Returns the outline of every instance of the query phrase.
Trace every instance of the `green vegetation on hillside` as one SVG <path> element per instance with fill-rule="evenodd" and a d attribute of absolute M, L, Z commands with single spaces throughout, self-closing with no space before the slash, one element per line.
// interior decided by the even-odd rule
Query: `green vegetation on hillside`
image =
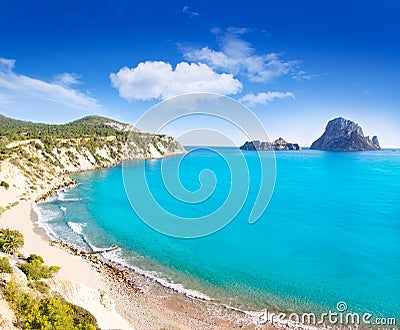
<path fill-rule="evenodd" d="M 11 119 L 0 115 L 0 162 L 5 161 L 5 168 L 20 178 L 14 182 L 8 180 L 8 175 L 1 176 L 0 186 L 6 189 L 13 187 L 23 190 L 28 193 L 39 190 L 45 190 L 52 185 L 53 180 L 56 175 L 64 175 L 71 172 L 115 165 L 125 160 L 152 158 L 154 150 L 158 151 L 161 156 L 165 156 L 170 153 L 183 151 L 181 145 L 171 137 L 157 134 L 143 133 L 136 130 L 132 126 L 101 117 L 95 116 L 86 117 L 67 124 L 59 125 L 53 125 L 29 122 Z M 13 206 L 7 205 L 6 210 Z M 126 150 L 125 146 L 130 146 Z"/>
<path fill-rule="evenodd" d="M 27 292 L 15 283 L 11 281 L 5 287 L 5 297 L 15 311 L 19 325 L 24 329 L 60 330 L 70 329 L 71 330 L 94 330 L 98 329 L 97 322 L 93 315 L 86 310 L 78 306 L 72 304 L 59 297 L 48 296 L 38 293 L 33 293 Z"/>
<path fill-rule="evenodd" d="M 117 140 L 121 141 L 126 139 L 130 131 L 117 129 L 111 125 L 118 125 L 127 129 L 128 125 L 113 120 L 98 116 L 90 116 L 65 124 L 52 124 L 36 123 L 13 119 L 0 115 L 0 147 L 6 143 L 11 141 L 31 139 L 40 139 L 44 142 L 46 141 L 50 142 L 56 139 L 84 138 L 99 137 L 116 136 Z"/>
<path fill-rule="evenodd" d="M 9 143 L 14 141 L 33 140 L 29 144 L 35 149 L 37 154 L 43 156 L 50 165 L 56 166 L 62 168 L 63 166 L 55 156 L 52 151 L 62 148 L 76 147 L 81 148 L 86 147 L 93 155 L 98 164 L 101 160 L 96 154 L 96 149 L 101 148 L 106 144 L 121 151 L 121 143 L 124 143 L 130 133 L 130 126 L 113 120 L 97 116 L 91 116 L 80 119 L 67 124 L 56 125 L 52 124 L 35 123 L 13 119 L 0 115 L 0 161 L 11 157 L 23 159 L 23 164 L 28 164 L 31 169 L 37 168 L 40 161 L 38 157 L 30 155 L 21 144 L 6 148 Z M 77 164 L 72 153 L 69 150 L 68 155 L 73 164 Z M 22 168 L 23 172 L 27 172 L 22 163 L 15 161 L 15 165 Z M 41 143 L 34 141 L 39 139 Z M 142 135 L 138 132 L 133 134 Z M 40 173 L 35 174 L 40 177 Z"/>
<path fill-rule="evenodd" d="M 39 280 L 43 278 L 45 279 L 52 278 L 54 274 L 59 271 L 59 266 L 50 266 L 44 265 L 44 260 L 39 255 L 31 254 L 27 259 L 26 263 L 20 265 L 19 267 L 26 276 L 28 280 Z"/>
<path fill-rule="evenodd" d="M 27 329 L 56 330 L 62 330 L 66 329 L 75 330 L 95 330 L 99 329 L 95 317 L 88 311 L 80 307 L 65 301 L 60 295 L 50 292 L 48 283 L 41 280 L 43 278 L 51 278 L 55 272 L 59 270 L 59 267 L 44 265 L 44 261 L 42 257 L 35 254 L 31 254 L 24 263 L 18 262 L 17 265 L 26 275 L 29 282 L 27 286 L 15 280 L 15 275 L 7 257 L 0 257 L 0 273 L 7 273 L 11 274 L 11 280 L 5 281 L 0 281 L 0 294 L 4 296 L 11 308 L 15 311 L 18 328 Z M 5 248 L 5 242 L 11 238 L 19 240 L 19 246 L 23 245 L 23 235 L 18 231 L 7 229 L 0 229 L 1 236 L 0 239 L 1 243 L 0 245 L 2 252 L 11 253 Z"/>
<path fill-rule="evenodd" d="M 64 148 L 75 148 L 79 152 L 85 148 L 91 153 L 97 164 L 101 163 L 103 159 L 97 154 L 96 150 L 107 146 L 113 158 L 121 158 L 122 154 L 122 146 L 127 140 L 130 134 L 129 141 L 139 148 L 138 152 L 147 153 L 150 142 L 163 154 L 156 145 L 160 143 L 165 147 L 172 149 L 180 147 L 178 143 L 171 144 L 164 141 L 165 135 L 152 134 L 139 132 L 130 125 L 118 122 L 114 120 L 98 116 L 90 116 L 65 124 L 59 124 L 61 125 L 37 123 L 13 119 L 0 115 L 0 161 L 4 159 L 8 158 L 12 155 L 16 158 L 23 159 L 24 163 L 29 162 L 31 168 L 40 163 L 40 159 L 36 156 L 28 153 L 21 143 L 5 148 L 9 143 L 16 141 L 33 140 L 25 143 L 34 148 L 36 154 L 43 156 L 49 164 L 63 168 L 63 166 L 59 161 L 54 153 L 59 153 L 59 149 Z M 77 164 L 76 156 L 70 151 L 67 151 L 67 156 L 70 160 L 72 164 Z M 15 165 L 21 167 L 22 165 L 16 161 Z M 36 141 L 40 139 L 40 143 Z"/>
<path fill-rule="evenodd" d="M 0 273 L 12 273 L 12 268 L 10 264 L 9 259 L 6 257 L 0 257 Z"/>

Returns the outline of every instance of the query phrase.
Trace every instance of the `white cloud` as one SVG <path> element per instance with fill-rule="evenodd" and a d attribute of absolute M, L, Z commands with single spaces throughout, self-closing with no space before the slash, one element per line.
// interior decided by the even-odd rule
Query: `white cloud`
<path fill-rule="evenodd" d="M 80 78 L 80 76 L 74 73 L 62 73 L 64 74 L 57 75 L 54 80 L 54 83 L 59 84 L 59 85 L 68 87 L 74 85 L 80 84 L 81 83 Z"/>
<path fill-rule="evenodd" d="M 21 74 L 17 74 L 14 72 L 15 60 L 10 59 L 0 58 L 0 93 L 6 94 L 8 98 L 8 102 L 18 101 L 22 99 L 28 99 L 32 102 L 39 102 L 48 101 L 65 106 L 68 108 L 87 110 L 100 107 L 100 106 L 95 99 L 67 86 L 68 85 L 63 86 L 59 83 L 52 83 L 37 79 Z M 69 84 L 76 82 L 70 79 Z M 65 78 L 64 74 L 64 81 L 68 82 Z M 69 78 L 73 78 L 72 74 Z"/>
<path fill-rule="evenodd" d="M 293 78 L 297 80 L 308 80 L 313 78 L 314 77 L 319 76 L 316 74 L 309 74 L 302 70 L 301 70 L 294 74 L 293 73 Z"/>
<path fill-rule="evenodd" d="M 278 77 L 288 75 L 299 78 L 299 72 L 305 73 L 299 70 L 299 61 L 282 59 L 282 55 L 278 53 L 273 52 L 266 54 L 257 54 L 251 44 L 241 39 L 240 36 L 251 30 L 242 28 L 230 28 L 225 31 L 215 28 L 211 32 L 215 34 L 220 45 L 220 50 L 213 50 L 207 46 L 199 49 L 191 48 L 183 49 L 185 59 L 192 61 L 198 61 L 203 62 L 215 69 L 226 71 L 246 76 L 251 82 L 268 82 Z"/>
<path fill-rule="evenodd" d="M 240 99 L 240 101 L 247 105 L 251 107 L 258 105 L 265 105 L 271 102 L 276 99 L 281 99 L 290 98 L 295 99 L 295 98 L 294 94 L 290 92 L 285 92 L 269 91 L 267 92 L 262 92 L 257 94 L 253 94 L 251 93 L 247 94 Z"/>
<path fill-rule="evenodd" d="M 207 92 L 225 94 L 236 94 L 241 91 L 242 85 L 240 81 L 234 78 L 232 74 L 217 73 L 206 64 L 181 62 L 176 65 L 175 69 L 168 63 L 160 61 L 147 61 L 139 63 L 135 68 L 122 67 L 117 73 L 111 73 L 110 77 L 113 87 L 119 90 L 119 95 L 128 100 L 141 100 L 166 99 L 180 94 L 196 92 Z"/>
<path fill-rule="evenodd" d="M 189 6 L 184 6 L 182 10 L 182 12 L 190 16 L 191 17 L 200 15 L 198 14 L 200 13 L 190 10 Z"/>

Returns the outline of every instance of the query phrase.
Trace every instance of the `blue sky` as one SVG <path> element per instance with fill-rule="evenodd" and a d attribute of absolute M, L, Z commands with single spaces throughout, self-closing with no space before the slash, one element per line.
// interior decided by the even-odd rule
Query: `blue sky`
<path fill-rule="evenodd" d="M 182 93 L 202 91 L 221 93 L 243 102 L 259 117 L 272 139 L 282 136 L 286 139 L 307 146 L 321 134 L 328 120 L 337 116 L 343 116 L 359 123 L 367 134 L 377 134 L 382 145 L 388 147 L 400 145 L 400 22 L 400 3 L 396 0 L 368 1 L 242 1 L 153 1 L 144 2 L 121 0 L 57 1 L 1 0 L 0 8 L 0 112 L 11 117 L 46 122 L 65 122 L 89 114 L 99 114 L 134 123 L 148 108 L 169 97 Z"/>

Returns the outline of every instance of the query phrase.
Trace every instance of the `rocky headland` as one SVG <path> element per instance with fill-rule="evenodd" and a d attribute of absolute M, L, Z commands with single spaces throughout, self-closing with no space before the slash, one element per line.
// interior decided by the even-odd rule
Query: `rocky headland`
<path fill-rule="evenodd" d="M 2 186 L 23 198 L 32 195 L 40 199 L 48 197 L 53 194 L 55 190 L 77 183 L 69 177 L 69 173 L 93 170 L 113 166 L 124 161 L 139 159 L 150 159 L 166 157 L 187 152 L 172 136 L 139 132 L 135 127 L 106 118 L 97 116 L 89 116 L 64 125 L 54 125 L 26 122 L 5 117 L 0 115 L 0 181 Z M 4 202 L 0 200 L 0 207 L 5 207 Z"/>

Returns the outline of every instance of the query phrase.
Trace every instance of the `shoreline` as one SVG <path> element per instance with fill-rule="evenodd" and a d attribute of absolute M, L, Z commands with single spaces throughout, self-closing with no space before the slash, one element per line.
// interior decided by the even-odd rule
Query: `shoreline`
<path fill-rule="evenodd" d="M 38 230 L 37 235 L 50 242 L 51 245 L 71 255 L 79 257 L 99 273 L 107 283 L 113 298 L 116 302 L 117 312 L 133 325 L 140 321 L 134 316 L 137 312 L 133 313 L 129 305 L 136 304 L 145 306 L 146 313 L 150 313 L 151 322 L 154 322 L 154 318 L 161 317 L 163 324 L 168 329 L 209 329 L 211 325 L 213 329 L 280 329 L 285 328 L 319 329 L 323 327 L 296 324 L 288 321 L 274 319 L 274 323 L 269 322 L 260 325 L 258 321 L 262 315 L 262 311 L 245 310 L 226 304 L 222 301 L 216 300 L 205 295 L 201 292 L 184 288 L 181 284 L 177 284 L 179 288 L 161 278 L 153 276 L 146 271 L 126 264 L 122 262 L 109 259 L 101 253 L 93 254 L 84 251 L 68 242 L 53 240 L 48 235 L 45 229 L 36 223 L 32 217 L 31 221 Z M 33 217 L 39 218 L 36 211 L 32 208 Z M 141 324 L 140 329 L 152 329 Z M 53 192 L 53 196 L 58 190 L 65 189 L 61 187 Z M 164 301 L 167 295 L 169 301 Z"/>
<path fill-rule="evenodd" d="M 104 317 L 104 312 L 96 313 L 87 308 L 96 318 L 102 328 L 140 329 L 154 329 L 158 328 L 175 329 L 256 329 L 272 329 L 293 328 L 297 326 L 284 321 L 268 322 L 260 326 L 257 321 L 262 312 L 244 311 L 217 301 L 202 299 L 207 296 L 192 296 L 162 283 L 163 279 L 157 279 L 126 265 L 104 260 L 96 256 L 81 255 L 71 254 L 71 250 L 69 245 L 61 247 L 56 244 L 51 244 L 52 239 L 43 227 L 38 223 L 39 217 L 35 210 L 35 204 L 56 194 L 60 190 L 80 184 L 65 173 L 57 183 L 45 190 L 30 194 L 29 199 L 21 202 L 4 213 L 0 219 L 0 227 L 7 227 L 18 230 L 25 236 L 25 245 L 21 250 L 22 254 L 27 255 L 34 253 L 42 256 L 47 264 L 61 266 L 60 272 L 54 277 L 58 280 L 66 279 L 109 294 L 115 303 L 115 309 L 113 318 Z M 318 328 L 304 325 L 303 329 L 316 329 Z M 9 195 L 11 191 L 1 190 L 0 193 Z M 86 308 L 85 303 L 80 306 Z"/>
<path fill-rule="evenodd" d="M 46 241 L 46 240 L 50 239 L 50 238 L 46 232 L 46 230 L 38 224 L 38 215 L 37 213 L 31 205 L 31 207 L 30 218 L 33 224 L 33 232 L 39 236 L 40 236 L 42 240 Z"/>
<path fill-rule="evenodd" d="M 20 249 L 22 255 L 27 256 L 30 254 L 37 254 L 43 257 L 47 265 L 60 265 L 60 271 L 55 275 L 54 280 L 66 280 L 69 284 L 78 283 L 83 286 L 101 292 L 106 291 L 107 287 L 101 276 L 90 267 L 83 259 L 74 257 L 55 247 L 50 246 L 47 239 L 46 241 L 47 236 L 43 236 L 44 232 L 39 229 L 31 217 L 33 212 L 30 201 L 25 201 L 5 212 L 0 219 L 0 223 L 1 227 L 9 228 L 20 231 L 24 236 L 25 245 Z M 88 309 L 97 319 L 100 327 L 105 328 L 112 326 L 111 320 L 118 327 L 125 327 L 130 328 L 127 322 L 114 311 L 108 311 L 104 308 L 92 308 L 82 303 L 78 304 L 82 307 Z"/>
<path fill-rule="evenodd" d="M 101 276 L 116 304 L 117 312 L 125 318 L 130 324 L 136 324 L 139 320 L 132 314 L 126 301 L 135 302 L 146 306 L 145 308 L 151 319 L 158 318 L 162 322 L 156 326 L 164 326 L 168 329 L 207 329 L 211 326 L 215 329 L 255 329 L 254 315 L 227 305 L 217 302 L 197 291 L 192 295 L 185 291 L 181 291 L 168 285 L 161 279 L 150 276 L 146 271 L 137 269 L 106 258 L 101 254 L 93 255 L 85 253 L 80 254 L 76 247 L 66 242 L 53 240 L 48 234 L 45 229 L 38 224 L 38 215 L 33 207 L 34 201 L 31 207 L 31 216 L 30 220 L 33 227 L 33 232 L 43 240 L 49 242 L 49 246 L 53 246 L 65 253 L 81 259 Z M 51 195 L 46 194 L 47 198 L 54 195 L 57 191 L 65 188 L 59 186 Z M 138 329 L 153 329 L 153 326 L 147 327 L 142 324 Z M 203 320 L 212 317 L 212 324 Z M 168 302 L 164 302 L 165 296 L 169 297 Z"/>
<path fill-rule="evenodd" d="M 199 298 L 191 297 L 170 287 L 163 286 L 159 281 L 121 265 L 109 263 L 96 256 L 84 255 L 74 255 L 57 244 L 51 244 L 52 239 L 43 227 L 38 223 L 39 217 L 35 210 L 34 206 L 37 201 L 42 201 L 56 194 L 58 190 L 67 188 L 79 183 L 69 177 L 63 175 L 62 181 L 47 190 L 37 191 L 27 196 L 27 200 L 18 199 L 19 203 L 3 213 L 0 218 L 0 227 L 8 228 L 19 231 L 24 235 L 25 245 L 20 249 L 21 255 L 37 254 L 43 257 L 46 264 L 60 266 L 60 271 L 54 276 L 54 281 L 69 281 L 109 294 L 115 304 L 115 312 L 104 310 L 97 313 L 89 308 L 83 303 L 78 305 L 89 310 L 97 319 L 101 328 L 140 329 L 155 329 L 159 328 L 172 329 L 254 329 L 256 326 L 250 317 L 243 312 L 236 311 L 221 304 L 210 303 Z M 0 189 L 2 199 L 15 199 L 13 190 Z M 103 315 L 107 313 L 113 313 L 112 317 Z"/>

